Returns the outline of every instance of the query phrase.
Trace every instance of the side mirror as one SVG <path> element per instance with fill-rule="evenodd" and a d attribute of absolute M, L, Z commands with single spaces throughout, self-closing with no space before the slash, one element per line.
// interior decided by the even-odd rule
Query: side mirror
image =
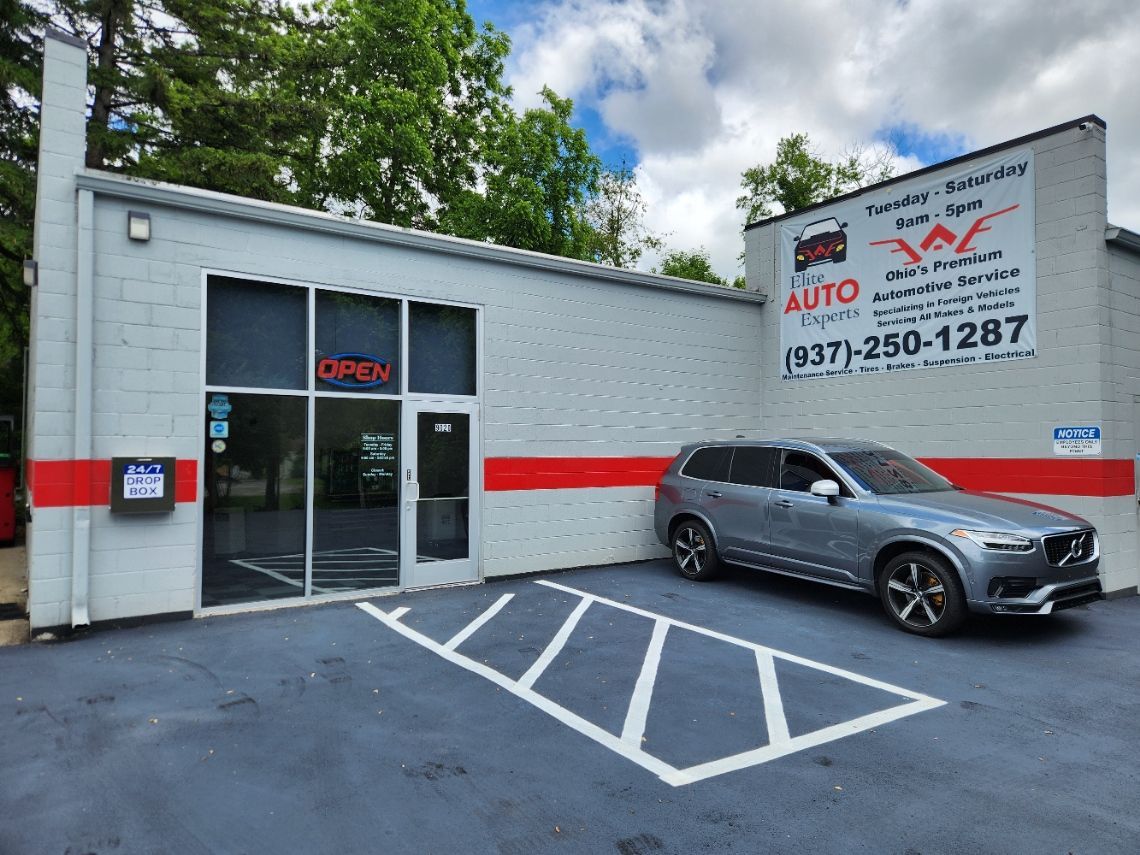
<path fill-rule="evenodd" d="M 829 502 L 840 494 L 840 489 L 838 483 L 833 480 L 827 479 L 812 482 L 810 489 L 811 494 L 828 498 Z"/>

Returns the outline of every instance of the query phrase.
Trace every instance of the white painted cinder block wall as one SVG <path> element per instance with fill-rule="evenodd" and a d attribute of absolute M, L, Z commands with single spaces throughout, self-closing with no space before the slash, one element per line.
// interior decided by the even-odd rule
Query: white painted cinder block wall
<path fill-rule="evenodd" d="M 745 232 L 747 286 L 774 298 L 762 308 L 762 404 L 764 429 L 779 434 L 851 436 L 878 439 L 920 458 L 1051 458 L 1053 425 L 1102 424 L 1104 458 L 1131 458 L 1137 451 L 1132 396 L 1140 393 L 1140 358 L 1136 336 L 1140 312 L 1134 258 L 1110 251 L 1105 241 L 1107 198 L 1104 128 L 1091 123 L 1018 145 L 1034 149 L 1036 179 L 1037 357 L 1027 360 L 795 381 L 781 380 L 778 222 L 755 227 Z M 1125 591 L 1138 585 L 1136 501 L 1131 497 L 1102 498 L 1022 495 L 1028 499 L 1058 506 L 1089 518 L 1102 534 L 1102 577 L 1107 591 Z"/>

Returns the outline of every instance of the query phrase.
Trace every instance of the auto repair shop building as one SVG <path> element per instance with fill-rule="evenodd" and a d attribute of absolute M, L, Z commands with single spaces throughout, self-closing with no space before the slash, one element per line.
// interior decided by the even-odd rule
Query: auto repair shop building
<path fill-rule="evenodd" d="M 52 33 L 46 40 L 33 278 L 27 443 L 29 606 L 33 630 L 152 615 L 210 614 L 665 555 L 652 530 L 653 485 L 680 445 L 697 440 L 778 434 L 867 436 L 895 444 L 963 483 L 1042 499 L 1087 516 L 1103 532 L 1105 588 L 1133 592 L 1138 582 L 1133 462 L 1140 365 L 1137 331 L 1140 238 L 1105 223 L 1104 128 L 1097 121 L 1077 122 L 863 191 L 863 196 L 751 227 L 746 234 L 748 291 L 724 289 L 83 169 L 87 55 L 81 43 Z M 965 186 L 946 215 L 945 182 L 989 174 L 991 183 Z M 967 297 L 946 307 L 964 314 L 920 320 L 926 301 Z M 965 360 L 967 319 L 985 359 Z M 868 350 L 895 353 L 897 363 L 879 373 Z M 948 281 L 950 288 L 899 297 L 875 297 Z M 933 275 L 939 243 L 958 251 Z M 957 276 L 992 276 L 960 287 Z M 1020 290 L 982 299 L 977 291 Z"/>

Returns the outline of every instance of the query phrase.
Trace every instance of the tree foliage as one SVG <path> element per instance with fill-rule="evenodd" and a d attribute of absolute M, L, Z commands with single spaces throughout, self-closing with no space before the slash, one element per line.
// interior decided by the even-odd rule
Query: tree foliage
<path fill-rule="evenodd" d="M 488 137 L 504 120 L 507 90 L 501 80 L 503 61 L 509 51 L 508 37 L 489 26 L 480 33 L 460 0 L 401 0 L 395 3 L 361 0 L 333 0 L 320 42 L 331 71 L 318 86 L 328 111 L 321 137 L 311 137 L 310 160 L 320 162 L 319 174 L 306 184 L 305 203 L 325 207 L 340 207 L 357 216 L 407 226 L 436 228 L 435 210 L 475 187 L 478 165 L 487 158 Z"/>
<path fill-rule="evenodd" d="M 0 412 L 9 413 L 19 408 L 21 400 L 22 354 L 27 338 L 28 289 L 22 283 L 22 261 L 32 255 L 32 224 L 35 208 L 35 166 L 38 142 L 38 122 L 29 107 L 39 96 L 41 72 L 41 43 L 37 35 L 44 25 L 44 16 L 35 8 L 17 0 L 0 0 L 0 17 L 5 23 L 0 29 Z"/>
<path fill-rule="evenodd" d="M 624 161 L 619 167 L 603 170 L 598 180 L 597 191 L 587 205 L 587 218 L 594 232 L 593 260 L 621 268 L 635 267 L 645 249 L 661 249 L 662 238 L 649 232 L 643 224 L 647 207 L 638 189 L 633 172 Z"/>
<path fill-rule="evenodd" d="M 545 87 L 542 91 L 544 107 L 527 109 L 520 118 L 505 110 L 487 145 L 483 192 L 471 190 L 459 195 L 440 218 L 443 229 L 463 237 L 490 241 L 518 248 L 582 259 L 591 258 L 595 235 L 586 215 L 586 204 L 597 187 L 602 163 L 591 150 L 585 132 L 570 125 L 573 103 Z"/>
<path fill-rule="evenodd" d="M 773 204 L 779 205 L 785 213 L 810 206 L 866 185 L 888 179 L 893 173 L 891 151 L 883 149 L 871 150 L 855 145 L 834 162 L 827 161 L 812 147 L 807 134 L 795 133 L 778 141 L 775 162 L 766 165 L 759 164 L 744 171 L 741 184 L 744 193 L 736 200 L 736 206 L 746 212 L 745 221 L 749 223 L 774 215 Z"/>
<path fill-rule="evenodd" d="M 671 250 L 665 253 L 658 268 L 653 271 L 666 275 L 718 285 L 727 286 L 728 282 L 717 274 L 713 269 L 708 251 L 702 247 L 697 250 L 688 251 L 684 250 Z"/>

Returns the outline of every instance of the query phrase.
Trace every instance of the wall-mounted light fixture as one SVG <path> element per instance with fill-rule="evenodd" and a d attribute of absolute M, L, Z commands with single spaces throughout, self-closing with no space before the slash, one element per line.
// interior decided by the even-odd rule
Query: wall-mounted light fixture
<path fill-rule="evenodd" d="M 30 259 L 25 259 L 23 262 L 22 272 L 24 285 L 30 288 L 38 285 L 38 265 L 37 261 Z"/>
<path fill-rule="evenodd" d="M 128 211 L 128 235 L 131 240 L 142 241 L 149 241 L 150 237 L 150 228 L 151 226 L 149 213 L 133 211 Z"/>

